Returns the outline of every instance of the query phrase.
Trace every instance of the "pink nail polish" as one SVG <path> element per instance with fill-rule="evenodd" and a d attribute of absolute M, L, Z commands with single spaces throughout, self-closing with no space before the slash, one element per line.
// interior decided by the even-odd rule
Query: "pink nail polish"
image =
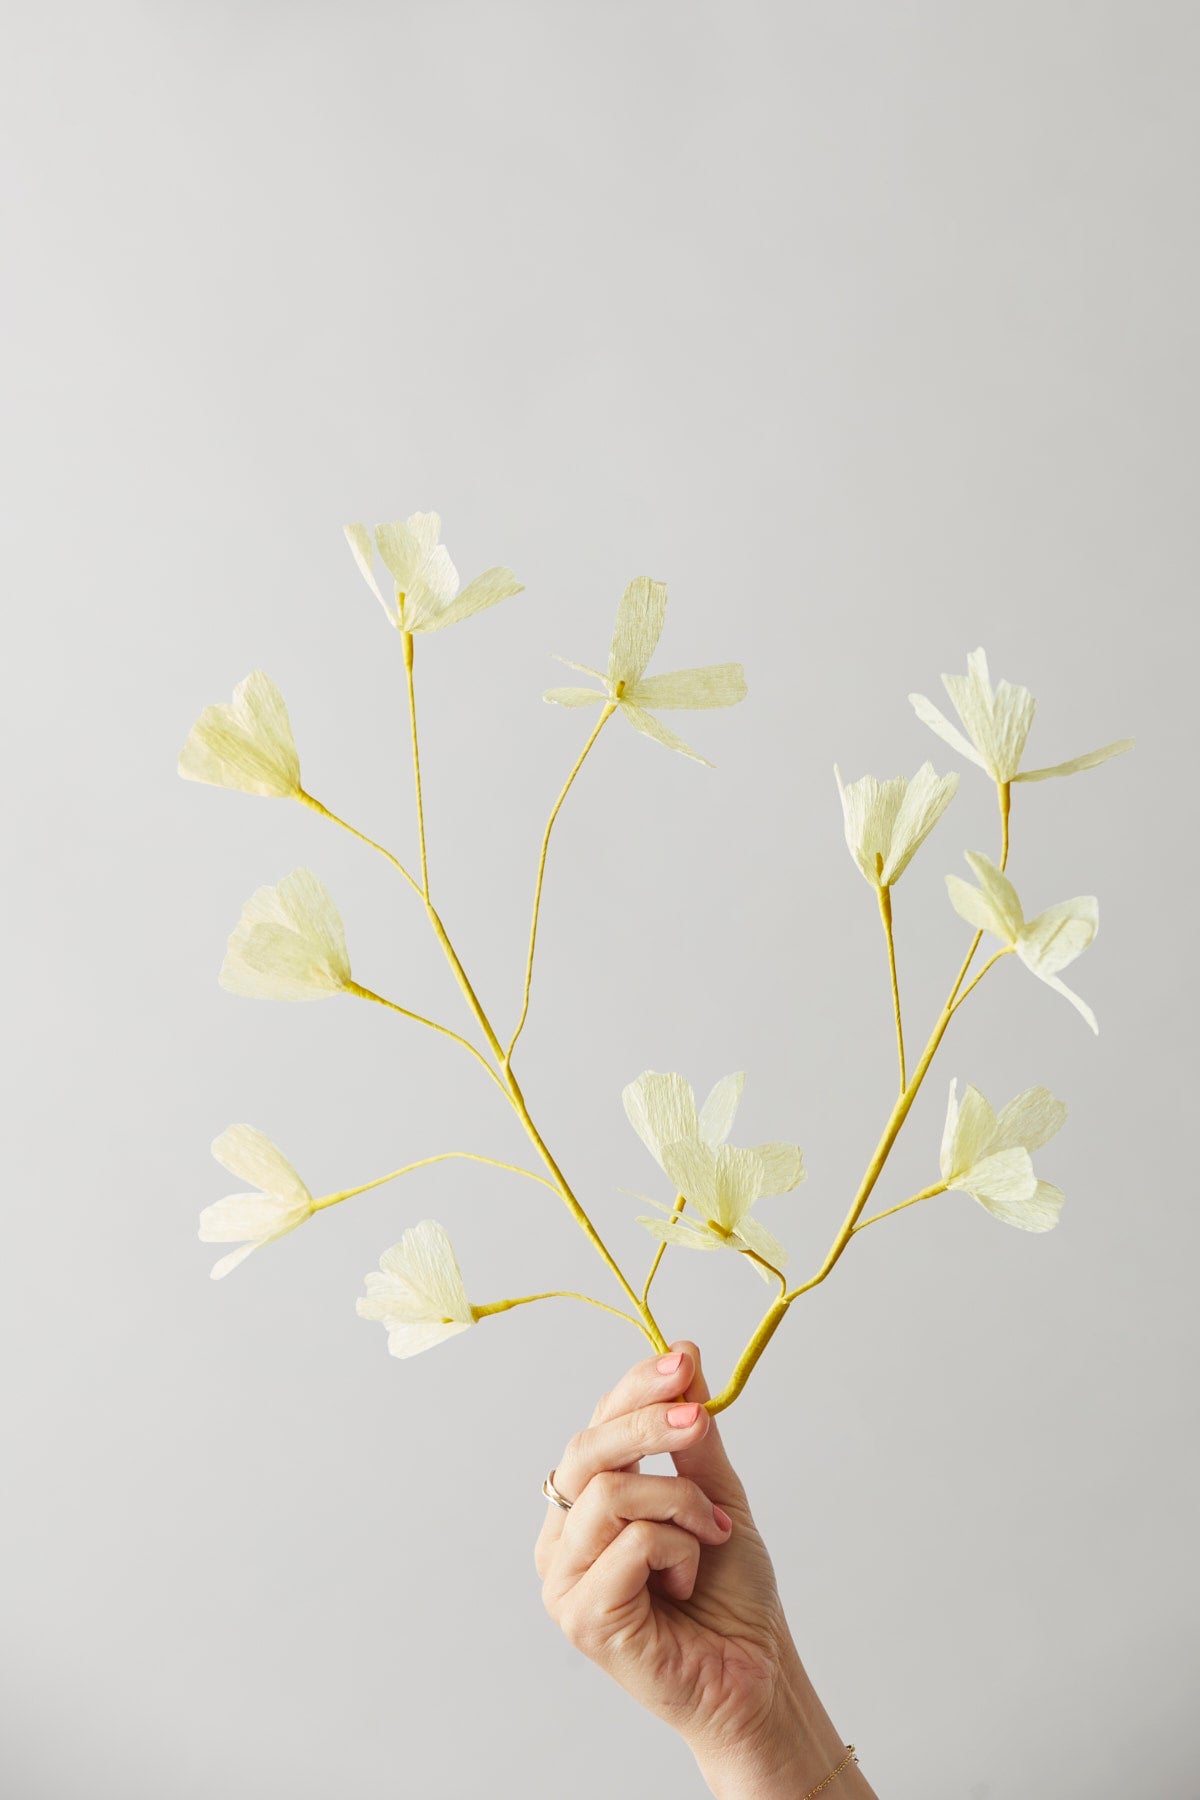
<path fill-rule="evenodd" d="M 669 1407 L 666 1413 L 666 1420 L 669 1425 L 679 1428 L 685 1428 L 694 1424 L 698 1416 L 700 1408 L 698 1403 L 688 1403 Z"/>
<path fill-rule="evenodd" d="M 656 1365 L 657 1370 L 661 1375 L 666 1376 L 674 1373 L 680 1368 L 683 1358 L 683 1352 L 675 1352 L 659 1359 Z"/>
<path fill-rule="evenodd" d="M 714 1504 L 713 1509 L 714 1520 L 720 1529 L 727 1531 L 731 1529 L 732 1521 L 730 1517 L 721 1507 Z"/>

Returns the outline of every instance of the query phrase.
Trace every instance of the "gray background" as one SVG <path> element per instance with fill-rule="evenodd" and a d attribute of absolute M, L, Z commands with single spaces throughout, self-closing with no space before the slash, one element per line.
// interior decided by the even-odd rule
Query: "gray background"
<path fill-rule="evenodd" d="M 206 1155 L 210 1138 L 238 1118 L 267 1129 L 320 1191 L 451 1146 L 523 1159 L 522 1140 L 460 1054 L 350 1001 L 287 1009 L 232 999 L 215 984 L 224 940 L 251 888 L 311 862 L 341 902 L 359 977 L 456 1020 L 458 1002 L 408 893 L 371 854 L 292 808 L 179 784 L 174 757 L 195 712 L 264 665 L 286 692 L 312 791 L 406 853 L 413 847 L 398 650 L 341 542 L 341 522 L 437 507 L 463 574 L 509 561 L 528 592 L 420 650 L 434 888 L 487 1001 L 512 1016 L 538 831 L 586 721 L 540 704 L 558 653 L 596 661 L 630 575 L 666 577 L 673 597 L 659 668 L 741 657 L 753 692 L 740 711 L 679 721 L 719 767 L 705 772 L 614 724 L 560 823 L 544 912 L 544 958 L 520 1065 L 538 1118 L 623 1259 L 640 1270 L 649 1247 L 621 1190 L 655 1180 L 618 1100 L 642 1067 L 751 1071 L 738 1136 L 796 1136 L 809 1155 L 808 1185 L 762 1209 L 804 1271 L 822 1256 L 890 1101 L 892 1046 L 875 907 L 844 851 L 832 774 L 957 766 L 906 706 L 977 643 L 1043 701 L 1032 752 L 1050 762 L 1131 731 L 1137 753 L 1096 773 L 1019 792 L 1012 867 L 1033 904 L 1099 892 L 1103 934 L 1071 976 L 1099 1013 L 1102 1034 L 1009 964 L 957 1024 L 880 1194 L 895 1200 L 931 1178 L 950 1073 L 1002 1099 L 1039 1080 L 1070 1099 L 1071 1123 L 1039 1163 L 1069 1194 L 1061 1229 L 1037 1240 L 949 1197 L 875 1229 L 787 1324 L 728 1423 L 816 1683 L 885 1799 L 1196 1793 L 1194 1266 L 1194 581 L 1196 8 L 1038 4 L 102 6 L 6 8 L 6 596 L 8 1149 L 0 1323 L 6 1376 L 2 1787 L 25 1800 L 397 1793 L 696 1793 L 687 1752 L 563 1643 L 543 1614 L 531 1560 L 542 1474 L 640 1344 L 623 1325 L 580 1308 L 531 1307 L 406 1365 L 353 1312 L 363 1273 L 408 1222 L 433 1214 L 453 1231 L 473 1297 L 607 1280 L 563 1211 L 527 1183 L 451 1165 L 342 1207 L 213 1287 L 195 1213 L 233 1185 Z M 965 768 L 959 800 L 897 895 L 912 1032 L 935 1011 L 962 944 L 941 878 L 995 836 L 988 784 Z M 667 1331 L 697 1336 L 722 1379 L 763 1299 L 748 1270 L 675 1255 L 658 1290 Z"/>

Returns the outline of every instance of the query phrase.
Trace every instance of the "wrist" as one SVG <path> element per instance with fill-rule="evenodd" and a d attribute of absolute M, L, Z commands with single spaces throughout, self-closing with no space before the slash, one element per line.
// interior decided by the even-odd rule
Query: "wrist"
<path fill-rule="evenodd" d="M 745 1723 L 722 1740 L 691 1744 L 699 1770 L 716 1800 L 799 1800 L 829 1774 L 846 1755 L 845 1743 L 834 1728 L 797 1656 L 780 1676 L 767 1713 L 756 1721 Z M 869 1789 L 841 1783 L 855 1771 L 852 1764 L 836 1782 L 840 1793 L 829 1800 L 846 1800 Z"/>

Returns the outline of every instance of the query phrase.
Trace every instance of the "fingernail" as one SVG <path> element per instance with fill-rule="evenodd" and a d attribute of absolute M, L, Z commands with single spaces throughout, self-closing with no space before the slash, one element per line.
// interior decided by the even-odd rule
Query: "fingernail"
<path fill-rule="evenodd" d="M 687 1403 L 673 1406 L 666 1411 L 666 1421 L 673 1427 L 683 1428 L 693 1425 L 697 1418 L 700 1410 L 699 1403 Z"/>
<path fill-rule="evenodd" d="M 729 1515 L 719 1506 L 714 1504 L 713 1509 L 714 1520 L 721 1530 L 726 1531 L 731 1529 L 732 1521 Z"/>
<path fill-rule="evenodd" d="M 657 1370 L 661 1375 L 666 1376 L 674 1373 L 680 1368 L 683 1358 L 683 1352 L 675 1352 L 659 1359 L 656 1365 Z"/>

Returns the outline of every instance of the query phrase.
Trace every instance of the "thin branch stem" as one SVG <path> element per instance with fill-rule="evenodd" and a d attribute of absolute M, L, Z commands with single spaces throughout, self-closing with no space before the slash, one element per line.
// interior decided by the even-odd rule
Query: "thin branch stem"
<path fill-rule="evenodd" d="M 653 1258 L 642 1290 L 641 1301 L 643 1305 L 647 1304 L 649 1291 L 667 1247 L 667 1239 L 662 1239 L 659 1244 Z M 686 1197 L 677 1193 L 669 1223 L 676 1223 L 686 1207 Z"/>
<path fill-rule="evenodd" d="M 475 1045 L 452 1029 L 387 999 L 351 980 L 347 985 L 346 991 L 384 1007 L 427 1027 L 462 1046 L 478 1062 L 492 1082 L 499 1087 L 502 1093 L 506 1091 L 503 1081 Z"/>
<path fill-rule="evenodd" d="M 917 1203 L 947 1191 L 947 1183 L 941 1182 L 919 1192 L 906 1200 L 858 1221 L 852 1229 L 852 1235 L 862 1231 L 872 1224 Z"/>
<path fill-rule="evenodd" d="M 1007 782 L 997 782 L 998 801 L 1001 819 L 1001 858 L 999 866 L 1002 872 L 1007 864 L 1009 849 L 1009 833 L 1011 798 L 1011 784 Z"/>
<path fill-rule="evenodd" d="M 748 1260 L 754 1263 L 774 1277 L 779 1283 L 781 1296 L 787 1292 L 787 1281 L 781 1270 L 757 1253 L 747 1248 L 742 1248 L 739 1253 Z"/>
<path fill-rule="evenodd" d="M 1014 945 L 1004 946 L 995 953 L 958 997 L 951 1008 L 951 1012 L 956 1012 L 965 1001 L 969 995 L 994 965 L 1004 957 L 1014 953 Z"/>
<path fill-rule="evenodd" d="M 890 886 L 882 885 L 877 888 L 878 902 L 886 940 L 899 1066 L 899 1086 L 902 1093 L 906 1085 L 906 1065 L 894 937 L 891 893 Z"/>
<path fill-rule="evenodd" d="M 399 872 L 417 894 L 421 893 L 421 886 L 406 867 L 393 853 L 334 813 L 302 789 L 295 797 L 310 810 L 333 823 L 386 858 Z"/>
<path fill-rule="evenodd" d="M 411 1162 L 368 1182 L 314 1200 L 313 1211 L 322 1210 L 363 1193 L 372 1190 L 418 1169 L 449 1160 L 467 1160 L 518 1174 L 554 1191 L 552 1184 L 535 1172 L 511 1163 L 480 1154 L 457 1151 L 450 1151 L 437 1154 Z"/>
<path fill-rule="evenodd" d="M 413 666 L 414 662 L 413 634 L 404 630 L 402 634 L 403 655 L 405 667 L 410 721 L 410 730 L 415 796 L 418 826 L 421 875 L 420 891 L 428 904 L 429 897 L 429 881 L 415 699 Z"/>
<path fill-rule="evenodd" d="M 644 1323 L 633 1315 L 580 1292 L 568 1290 L 552 1290 L 544 1292 L 472 1306 L 472 1311 L 476 1319 L 501 1313 L 515 1307 L 550 1298 L 567 1298 L 577 1300 L 598 1308 L 629 1322 L 653 1343 L 654 1339 Z"/>
<path fill-rule="evenodd" d="M 510 1059 L 525 1025 L 529 1010 L 542 892 L 550 838 L 559 812 L 574 782 L 603 728 L 616 709 L 615 703 L 610 701 L 604 705 L 598 721 L 579 754 L 566 779 L 550 812 L 540 845 L 524 979 L 521 1011 L 504 1057 Z"/>

